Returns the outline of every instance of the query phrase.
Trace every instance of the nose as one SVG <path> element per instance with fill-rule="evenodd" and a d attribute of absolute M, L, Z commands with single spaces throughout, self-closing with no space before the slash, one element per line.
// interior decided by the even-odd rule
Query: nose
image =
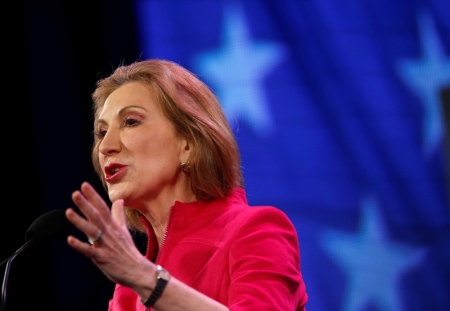
<path fill-rule="evenodd" d="M 113 128 L 109 128 L 105 135 L 102 139 L 99 145 L 99 152 L 103 154 L 104 155 L 111 155 L 120 152 L 121 148 L 121 146 L 119 132 Z"/>

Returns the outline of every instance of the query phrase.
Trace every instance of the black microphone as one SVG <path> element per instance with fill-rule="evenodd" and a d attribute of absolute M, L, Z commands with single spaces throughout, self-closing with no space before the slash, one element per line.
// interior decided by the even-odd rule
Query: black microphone
<path fill-rule="evenodd" d="M 62 236 L 70 229 L 71 223 L 67 219 L 65 215 L 65 210 L 57 209 L 46 213 L 37 218 L 31 225 L 28 229 L 25 236 L 25 242 L 33 239 L 37 242 L 48 242 L 54 239 L 58 238 Z"/>
<path fill-rule="evenodd" d="M 21 247 L 13 254 L 2 262 L 0 266 L 7 262 L 2 287 L 2 292 L 1 311 L 4 311 L 6 296 L 6 290 L 9 272 L 11 264 L 15 257 L 26 250 L 33 244 L 46 243 L 56 239 L 62 236 L 68 232 L 71 226 L 71 224 L 65 216 L 65 210 L 57 209 L 46 213 L 38 217 L 31 225 L 28 229 L 25 236 L 25 244 Z"/>

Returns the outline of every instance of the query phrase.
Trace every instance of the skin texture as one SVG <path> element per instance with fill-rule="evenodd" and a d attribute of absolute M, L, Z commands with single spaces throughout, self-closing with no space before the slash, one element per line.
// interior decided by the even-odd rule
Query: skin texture
<path fill-rule="evenodd" d="M 96 130 L 101 140 L 99 148 L 99 160 L 102 167 L 112 163 L 117 163 L 125 166 L 117 178 L 107 184 L 109 196 L 112 202 L 120 198 L 124 200 L 125 206 L 136 209 L 146 216 L 154 226 L 159 240 L 164 232 L 170 207 L 177 200 L 185 202 L 195 201 L 196 199 L 190 188 L 186 175 L 180 170 L 180 163 L 186 161 L 189 156 L 190 149 L 186 139 L 177 136 L 171 124 L 164 115 L 160 106 L 153 98 L 149 90 L 142 84 L 135 82 L 123 85 L 109 96 L 100 114 Z"/>
<path fill-rule="evenodd" d="M 105 172 L 107 178 L 108 194 L 113 203 L 111 210 L 90 184 L 85 182 L 72 195 L 72 200 L 84 216 L 79 215 L 71 208 L 67 208 L 66 215 L 69 221 L 90 238 L 95 238 L 101 229 L 102 236 L 98 241 L 91 245 L 72 236 L 68 236 L 68 244 L 76 250 L 90 258 L 105 275 L 112 281 L 129 287 L 145 300 L 149 297 L 155 285 L 156 266 L 142 255 L 136 247 L 126 224 L 124 206 L 139 210 L 151 223 L 160 242 L 165 231 L 170 210 L 175 201 L 190 202 L 197 200 L 190 188 L 188 178 L 180 168 L 180 163 L 188 160 L 191 149 L 187 140 L 177 134 L 148 89 L 144 84 L 133 82 L 121 86 L 108 97 L 100 114 L 99 121 L 96 125 L 96 132 L 100 140 L 99 157 L 102 168 L 109 167 Z M 172 277 L 162 296 L 155 305 L 155 310 L 228 310 L 226 307 L 196 291 Z M 118 172 L 110 167 L 119 168 Z"/>

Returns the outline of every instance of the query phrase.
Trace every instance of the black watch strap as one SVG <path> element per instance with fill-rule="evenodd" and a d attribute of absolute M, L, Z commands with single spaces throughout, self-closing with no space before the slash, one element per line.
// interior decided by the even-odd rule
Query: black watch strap
<path fill-rule="evenodd" d="M 161 296 L 167 284 L 170 279 L 170 275 L 167 270 L 166 270 L 159 265 L 157 265 L 156 280 L 156 285 L 150 296 L 145 302 L 141 299 L 141 303 L 147 307 L 152 307 Z"/>

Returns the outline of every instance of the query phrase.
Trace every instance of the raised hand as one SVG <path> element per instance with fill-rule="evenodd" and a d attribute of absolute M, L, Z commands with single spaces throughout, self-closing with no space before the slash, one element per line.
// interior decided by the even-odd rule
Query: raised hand
<path fill-rule="evenodd" d="M 73 192 L 72 199 L 74 203 L 85 217 L 82 217 L 71 208 L 66 209 L 66 216 L 70 222 L 86 235 L 89 243 L 81 241 L 73 236 L 69 236 L 67 240 L 69 245 L 73 248 L 91 259 L 104 274 L 112 281 L 133 288 L 145 271 L 149 271 L 148 276 L 157 268 L 141 254 L 135 245 L 126 223 L 124 211 L 123 200 L 116 200 L 112 205 L 111 211 L 106 203 L 96 191 L 89 183 L 85 182 L 81 185 L 81 189 Z"/>

